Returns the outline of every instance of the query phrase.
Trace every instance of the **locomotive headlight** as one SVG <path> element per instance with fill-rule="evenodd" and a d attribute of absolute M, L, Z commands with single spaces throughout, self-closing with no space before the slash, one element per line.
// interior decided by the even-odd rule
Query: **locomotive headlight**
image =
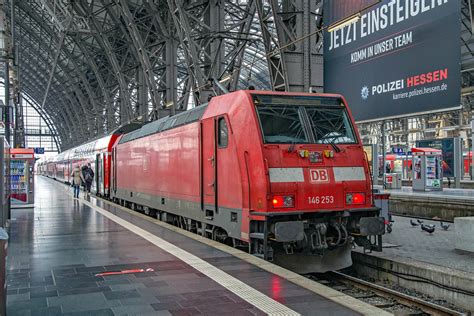
<path fill-rule="evenodd" d="M 295 203 L 294 202 L 294 196 L 289 195 L 285 196 L 281 195 L 275 195 L 277 196 L 273 196 L 272 203 L 274 208 L 289 208 L 294 207 Z"/>
<path fill-rule="evenodd" d="M 346 194 L 346 205 L 360 205 L 365 204 L 365 193 L 350 193 Z"/>

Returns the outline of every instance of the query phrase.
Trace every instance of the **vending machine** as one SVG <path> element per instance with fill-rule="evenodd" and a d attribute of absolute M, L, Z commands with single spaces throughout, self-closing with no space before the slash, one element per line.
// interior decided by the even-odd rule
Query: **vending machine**
<path fill-rule="evenodd" d="M 443 179 L 442 166 L 442 151 L 437 149 L 427 148 L 412 148 L 412 159 L 413 187 L 413 191 L 433 191 L 442 190 Z"/>
<path fill-rule="evenodd" d="M 34 166 L 35 162 L 34 153 L 34 149 L 30 148 L 12 148 L 10 151 L 10 179 L 11 201 L 12 207 L 16 208 L 33 207 L 34 205 Z"/>

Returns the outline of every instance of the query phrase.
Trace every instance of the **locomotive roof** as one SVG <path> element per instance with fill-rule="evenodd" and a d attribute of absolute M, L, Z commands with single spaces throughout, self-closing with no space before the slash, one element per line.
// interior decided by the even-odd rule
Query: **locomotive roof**
<path fill-rule="evenodd" d="M 168 116 L 149 123 L 134 131 L 124 135 L 119 142 L 119 144 L 125 143 L 139 138 L 145 137 L 149 135 L 167 130 L 180 126 L 192 123 L 198 121 L 202 117 L 205 110 L 208 104 L 205 104 L 183 112 L 173 116 Z"/>

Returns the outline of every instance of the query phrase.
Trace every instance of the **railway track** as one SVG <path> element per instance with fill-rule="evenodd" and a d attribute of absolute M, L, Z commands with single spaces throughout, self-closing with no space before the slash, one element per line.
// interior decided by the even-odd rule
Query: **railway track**
<path fill-rule="evenodd" d="M 422 300 L 422 299 L 387 288 L 346 274 L 339 272 L 332 272 L 324 274 L 313 274 L 309 275 L 310 278 L 328 286 L 364 301 L 377 307 L 385 309 L 395 314 L 412 315 L 467 315 L 467 314 L 436 304 Z"/>

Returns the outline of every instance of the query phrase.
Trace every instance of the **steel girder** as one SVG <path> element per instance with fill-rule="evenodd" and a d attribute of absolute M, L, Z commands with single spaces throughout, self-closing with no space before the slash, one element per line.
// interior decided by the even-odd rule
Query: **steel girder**
<path fill-rule="evenodd" d="M 222 93 L 213 84 L 213 80 L 220 80 L 229 88 L 234 88 L 238 86 L 239 75 L 242 67 L 242 59 L 245 52 L 244 47 L 257 40 L 258 33 L 250 34 L 255 8 L 254 1 L 245 1 L 241 4 L 237 1 L 224 1 L 218 0 L 202 1 L 168 0 L 167 3 L 173 17 L 175 29 L 178 35 L 189 75 L 185 95 L 193 94 L 195 104 L 206 103 L 210 97 Z M 183 103 L 179 107 L 184 108 Z"/>
<path fill-rule="evenodd" d="M 71 73 L 80 78 L 82 89 L 76 85 L 73 85 L 74 93 L 84 112 L 80 116 L 84 116 L 88 111 L 85 99 L 87 98 L 91 104 L 95 107 L 95 96 L 90 87 L 88 81 L 85 77 L 81 69 L 75 61 L 73 54 L 66 49 L 58 50 L 54 51 L 51 47 L 43 47 L 41 38 L 45 36 L 45 35 L 50 37 L 52 42 L 55 36 L 53 30 L 43 23 L 40 18 L 32 13 L 20 3 L 19 6 L 17 23 L 20 27 L 18 30 L 20 34 L 16 37 L 21 38 L 30 37 L 29 41 L 22 40 L 21 43 L 27 44 L 28 42 L 37 43 L 32 46 L 37 46 L 42 48 L 46 48 L 47 53 L 45 58 L 48 59 L 48 56 L 54 56 L 54 61 L 61 64 L 61 73 L 69 78 L 65 82 L 73 82 L 77 80 L 72 80 Z M 90 135 L 94 135 L 95 128 L 95 124 L 91 124 L 86 130 L 90 132 Z M 49 91 L 49 87 L 52 82 L 52 77 L 55 73 L 51 72 L 48 80 L 48 84 L 45 91 Z M 72 69 L 67 66 L 70 62 L 73 66 Z M 91 119 L 86 119 L 87 124 L 91 122 Z M 33 36 L 36 41 L 31 41 L 31 36 Z M 60 53 L 67 55 L 61 58 Z M 98 115 L 87 115 L 92 118 Z M 37 33 L 35 32 L 33 24 L 35 24 Z M 52 68 L 56 71 L 56 66 Z M 83 95 L 85 91 L 87 97 Z M 91 111 L 97 112 L 97 109 Z M 46 100 L 44 96 L 42 100 Z M 64 85 L 64 82 L 59 85 Z M 23 28 L 25 31 L 21 32 Z"/>
<path fill-rule="evenodd" d="M 46 66 L 43 61 L 43 59 L 47 58 L 48 52 L 43 47 L 35 45 L 32 46 L 28 45 L 29 41 L 21 41 L 18 46 L 22 48 L 22 53 L 23 57 L 21 66 L 20 79 L 24 81 L 23 76 L 28 73 L 29 69 L 39 69 L 41 74 L 45 74 L 49 72 Z M 56 100 L 47 106 L 52 106 L 62 97 L 71 97 L 67 92 L 68 91 L 58 90 L 58 86 L 60 86 L 62 81 L 68 81 L 73 80 L 69 77 L 68 79 L 68 72 L 62 72 L 67 76 L 62 78 L 51 89 L 58 92 L 59 96 L 56 94 Z M 27 35 L 35 38 L 35 33 L 31 32 Z M 44 87 L 46 80 L 39 84 L 39 85 Z M 18 25 L 20 30 L 23 25 L 21 21 Z M 80 94 L 80 90 L 76 90 L 78 94 Z M 29 62 L 33 59 L 34 63 Z M 81 114 L 76 113 L 77 117 Z M 33 50 L 33 53 L 29 52 Z M 73 110 L 75 112 L 77 111 Z"/>
<path fill-rule="evenodd" d="M 273 89 L 285 91 L 322 91 L 323 83 L 323 62 L 321 50 L 322 40 L 321 30 L 322 26 L 322 0 L 256 0 L 260 22 L 271 79 Z"/>
<path fill-rule="evenodd" d="M 44 67 L 37 64 L 53 65 L 61 32 L 65 33 L 44 110 L 50 115 L 50 123 L 56 125 L 63 149 L 110 130 L 121 124 L 140 117 L 144 120 L 157 118 L 207 101 L 210 96 L 222 93 L 214 83 L 218 81 L 231 91 L 253 85 L 259 88 L 293 91 L 321 90 L 322 84 L 322 57 L 321 52 L 322 0 L 114 0 L 71 1 L 34 0 L 14 2 L 19 15 L 16 36 L 21 43 L 19 47 L 29 51 L 20 56 L 19 64 L 23 90 L 40 104 L 44 98 L 51 66 Z M 464 27 L 462 38 L 463 82 L 465 86 L 472 86 L 472 28 Z M 472 9 L 468 0 L 461 0 L 463 4 L 463 25 L 471 25 Z M 81 131 L 77 127 L 78 118 L 88 122 L 89 126 Z M 68 28 L 67 21 L 73 21 Z"/>

